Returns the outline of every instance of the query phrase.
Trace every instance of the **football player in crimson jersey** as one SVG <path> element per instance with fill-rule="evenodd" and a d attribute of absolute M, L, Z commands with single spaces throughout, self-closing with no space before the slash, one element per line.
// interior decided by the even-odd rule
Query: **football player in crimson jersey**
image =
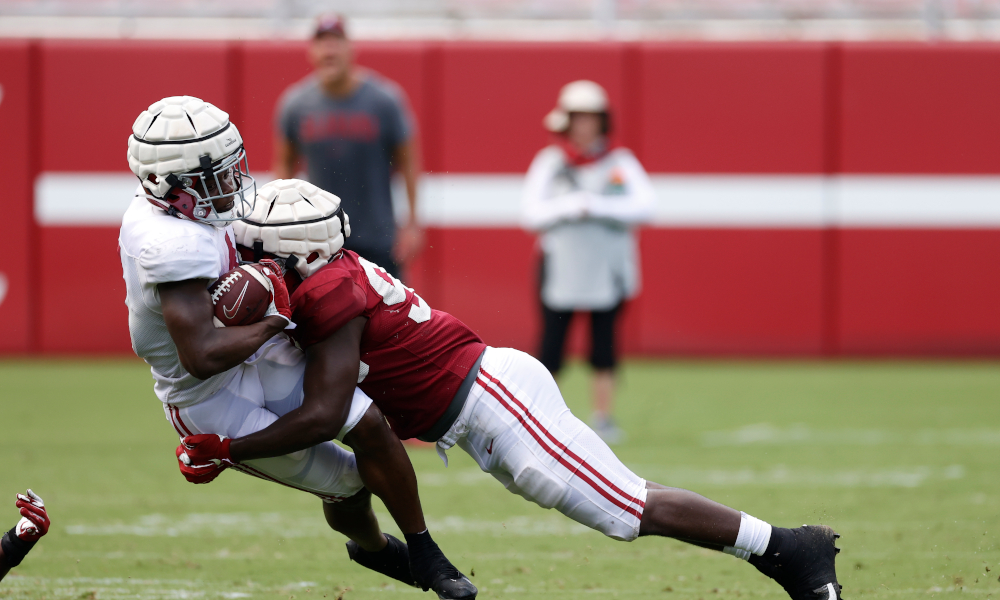
<path fill-rule="evenodd" d="M 17 494 L 16 506 L 22 517 L 15 526 L 4 534 L 0 540 L 0 581 L 4 578 L 10 569 L 19 565 L 38 540 L 48 532 L 50 525 L 50 521 L 41 498 L 30 489 L 24 494 Z"/>
<path fill-rule="evenodd" d="M 263 186 L 253 213 L 235 226 L 238 241 L 256 260 L 268 255 L 283 263 L 297 328 L 291 334 L 307 352 L 309 372 L 323 372 L 314 380 L 331 393 L 311 399 L 308 389 L 300 411 L 283 416 L 266 428 L 230 442 L 231 459 L 237 462 L 290 452 L 318 442 L 314 421 L 324 419 L 348 403 L 355 383 L 377 404 L 399 437 L 435 442 L 443 459 L 448 448 L 458 445 L 507 489 L 546 508 L 555 508 L 574 520 L 623 542 L 650 535 L 670 537 L 737 556 L 776 580 L 795 600 L 838 600 L 841 594 L 835 571 L 836 535 L 828 526 L 779 528 L 691 492 L 646 481 L 630 471 L 595 433 L 569 411 L 550 372 L 534 358 L 517 350 L 489 347 L 456 317 L 431 309 L 421 297 L 379 267 L 340 247 L 347 232 L 315 216 L 315 205 L 322 192 L 304 182 L 281 180 Z M 198 455 L 202 461 L 217 458 L 209 452 Z M 339 397 L 338 406 L 322 405 Z"/>
<path fill-rule="evenodd" d="M 180 437 L 209 432 L 235 437 L 253 433 L 301 406 L 304 388 L 313 385 L 305 373 L 305 356 L 280 333 L 291 323 L 288 296 L 277 265 L 267 273 L 274 297 L 264 320 L 251 325 L 217 328 L 213 321 L 214 307 L 207 286 L 238 263 L 231 222 L 250 214 L 256 194 L 240 133 L 224 111 L 199 99 L 185 96 L 162 99 L 138 115 L 128 140 L 128 164 L 140 183 L 123 219 L 119 242 L 133 350 L 150 365 L 156 392 L 168 420 Z M 350 538 L 373 568 L 393 566 L 398 578 L 432 588 L 445 598 L 471 598 L 476 589 L 467 582 L 453 581 L 455 569 L 436 546 L 429 542 L 412 549 L 381 532 L 370 506 L 370 492 L 380 496 L 404 533 L 417 535 L 426 530 L 412 468 L 406 453 L 368 397 L 353 389 L 336 426 L 332 418 L 314 428 L 321 440 L 300 452 L 241 462 L 235 470 L 317 496 L 323 500 L 323 510 L 330 526 Z M 207 483 L 222 471 L 221 463 L 190 461 L 182 447 L 178 452 L 179 467 L 190 482 Z M 215 435 L 200 443 L 225 460 L 228 441 Z M 329 440 L 340 439 L 358 451 L 352 454 Z"/>

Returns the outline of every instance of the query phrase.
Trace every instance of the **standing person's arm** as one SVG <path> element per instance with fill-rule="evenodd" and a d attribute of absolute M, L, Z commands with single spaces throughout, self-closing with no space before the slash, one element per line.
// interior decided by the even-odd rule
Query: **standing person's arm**
<path fill-rule="evenodd" d="M 300 155 L 297 148 L 292 141 L 279 132 L 275 137 L 274 144 L 274 159 L 272 168 L 276 179 L 288 179 L 293 178 L 297 171 Z"/>
<path fill-rule="evenodd" d="M 290 90 L 286 90 L 276 106 L 274 118 L 275 133 L 272 170 L 276 179 L 289 179 L 294 177 L 298 170 L 301 155 L 296 136 L 297 132 L 297 126 L 295 116 L 296 111 Z"/>
<path fill-rule="evenodd" d="M 417 221 L 417 204 L 418 182 L 421 164 L 418 143 L 413 135 L 395 148 L 392 160 L 397 171 L 403 176 L 405 184 L 409 210 L 408 221 L 398 229 L 393 253 L 393 257 L 397 264 L 403 265 L 410 261 L 422 250 L 424 243 L 424 233 Z"/>
<path fill-rule="evenodd" d="M 649 177 L 637 159 L 628 150 L 620 150 L 619 167 L 623 176 L 624 194 L 612 195 L 592 195 L 587 207 L 588 213 L 592 216 L 620 222 L 629 225 L 637 225 L 651 220 L 655 204 L 655 192 Z"/>
<path fill-rule="evenodd" d="M 521 204 L 522 212 L 522 225 L 529 230 L 543 230 L 561 221 L 580 219 L 584 216 L 588 195 L 578 189 L 555 197 L 548 196 L 550 185 L 564 163 L 558 152 L 548 148 L 542 150 L 534 159 L 527 173 Z"/>

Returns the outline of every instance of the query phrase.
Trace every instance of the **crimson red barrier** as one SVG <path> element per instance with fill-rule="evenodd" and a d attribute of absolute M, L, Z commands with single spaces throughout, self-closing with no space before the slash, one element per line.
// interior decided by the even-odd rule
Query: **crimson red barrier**
<path fill-rule="evenodd" d="M 855 354 L 1000 354 L 1000 251 L 1000 235 L 997 231 L 945 230 L 870 229 L 841 231 L 840 275 L 842 292 L 840 307 L 840 346 L 843 353 Z"/>
<path fill-rule="evenodd" d="M 50 41 L 41 44 L 41 132 L 41 171 L 79 171 L 128 172 L 125 156 L 128 136 L 135 118 L 156 99 L 171 95 L 192 95 L 225 107 L 232 98 L 227 86 L 230 67 L 224 43 L 200 42 L 171 43 L 163 42 L 100 41 Z"/>
<path fill-rule="evenodd" d="M 613 106 L 624 107 L 626 94 L 624 46 L 620 44 L 474 43 L 451 43 L 444 47 L 440 96 L 442 153 L 442 163 L 437 170 L 453 172 L 524 172 L 537 151 L 549 143 L 550 135 L 542 128 L 542 119 L 553 106 L 561 86 L 576 79 L 591 79 L 606 87 Z M 622 108 L 615 111 L 615 126 L 625 128 L 630 117 Z"/>
<path fill-rule="evenodd" d="M 659 172 L 704 173 L 819 173 L 823 171 L 825 146 L 824 134 L 825 48 L 818 44 L 695 44 L 652 44 L 643 46 L 641 53 L 641 118 L 643 134 L 639 155 L 648 170 Z"/>
<path fill-rule="evenodd" d="M 32 214 L 32 184 L 37 147 L 33 138 L 32 124 L 36 122 L 34 110 L 33 78 L 37 68 L 33 60 L 33 51 L 27 42 L 0 42 L 0 130 L 3 140 L 0 144 L 0 181 L 4 182 L 0 203 L 3 212 L 4 234 L 0 238 L 0 251 L 6 258 L 0 266 L 0 352 L 23 352 L 31 349 L 33 338 L 32 325 L 35 321 L 32 306 L 35 294 L 32 284 L 40 262 L 35 252 L 34 225 Z"/>
<path fill-rule="evenodd" d="M 118 227 L 42 227 L 39 235 L 41 275 L 38 280 L 39 349 L 44 352 L 65 353 L 108 352 L 123 353 L 132 351 L 128 329 L 128 313 L 125 304 L 125 286 L 117 249 Z"/>
<path fill-rule="evenodd" d="M 759 44 L 358 42 L 358 61 L 397 81 L 408 96 L 418 123 L 427 170 L 442 173 L 519 173 L 550 138 L 540 125 L 563 83 L 587 77 L 607 86 L 613 106 L 617 141 L 634 149 L 650 172 L 690 174 L 1000 174 L 1000 84 L 994 75 L 1000 66 L 1000 46 L 944 44 Z M 622 345 L 628 352 L 684 354 L 820 354 L 824 349 L 848 353 L 1000 353 L 1000 317 L 995 316 L 1000 229 L 950 230 L 930 223 L 926 229 L 824 229 L 818 221 L 780 228 L 736 222 L 723 229 L 709 225 L 649 229 L 642 233 L 644 293 L 626 313 Z M 179 92 L 202 97 L 229 110 L 244 135 L 255 171 L 265 171 L 271 162 L 274 103 L 287 86 L 309 73 L 304 43 L 46 41 L 0 43 L 0 122 L 5 142 L 0 151 L 7 256 L 32 256 L 0 267 L 10 288 L 0 300 L 0 351 L 126 351 L 128 342 L 115 227 L 63 224 L 35 229 L 31 223 L 31 186 L 36 172 L 126 172 L 125 139 L 135 116 L 154 99 Z M 406 278 L 436 308 L 453 311 L 493 344 L 533 349 L 538 331 L 533 238 L 512 227 L 484 229 L 434 226 L 429 232 L 429 247 Z M 66 255 L 87 255 L 88 270 L 65 269 Z M 72 289 L 75 312 L 66 311 L 64 289 Z"/>
<path fill-rule="evenodd" d="M 645 352 L 679 354 L 707 354 L 724 353 L 747 354 L 819 354 L 822 343 L 822 274 L 824 263 L 820 232 L 814 230 L 732 229 L 655 229 L 642 232 L 642 245 L 645 282 L 637 320 L 642 324 L 637 345 Z"/>
<path fill-rule="evenodd" d="M 995 44 L 847 44 L 842 51 L 840 168 L 849 173 L 1000 173 L 1000 77 L 1000 50 Z"/>

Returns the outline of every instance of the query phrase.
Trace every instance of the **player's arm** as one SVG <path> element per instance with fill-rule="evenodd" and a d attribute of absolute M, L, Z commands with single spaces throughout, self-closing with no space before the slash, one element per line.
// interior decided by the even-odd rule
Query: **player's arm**
<path fill-rule="evenodd" d="M 324 340 L 310 346 L 306 350 L 307 362 L 303 387 L 304 397 L 300 407 L 287 413 L 266 428 L 247 436 L 232 440 L 229 450 L 231 459 L 237 462 L 254 459 L 279 456 L 308 448 L 320 443 L 337 438 L 348 417 L 359 372 L 361 338 L 367 319 L 363 317 L 356 317 Z"/>
<path fill-rule="evenodd" d="M 176 346 L 181 364 L 190 374 L 199 379 L 206 379 L 236 366 L 246 360 L 269 339 L 284 329 L 288 321 L 279 316 L 270 316 L 255 324 L 243 326 L 217 328 L 213 323 L 214 307 L 204 279 L 192 279 L 178 282 L 159 283 L 158 287 L 163 315 L 167 328 Z"/>

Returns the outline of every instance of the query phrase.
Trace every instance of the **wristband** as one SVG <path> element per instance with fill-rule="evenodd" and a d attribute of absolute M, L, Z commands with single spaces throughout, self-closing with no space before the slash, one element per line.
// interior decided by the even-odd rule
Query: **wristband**
<path fill-rule="evenodd" d="M 16 526 L 5 533 L 0 541 L 0 548 L 3 552 L 4 558 L 8 568 L 12 568 L 18 566 L 33 547 L 37 541 L 26 541 L 19 538 L 16 533 Z"/>

